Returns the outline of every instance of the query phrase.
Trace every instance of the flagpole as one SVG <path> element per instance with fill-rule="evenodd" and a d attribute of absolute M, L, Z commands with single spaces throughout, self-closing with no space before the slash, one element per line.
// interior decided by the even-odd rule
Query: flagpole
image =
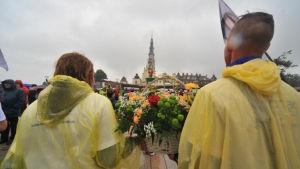
<path fill-rule="evenodd" d="M 280 76 L 283 81 L 288 84 L 289 84 L 282 72 L 280 72 Z M 265 54 L 269 60 L 275 63 L 276 64 L 274 61 L 266 51 Z"/>

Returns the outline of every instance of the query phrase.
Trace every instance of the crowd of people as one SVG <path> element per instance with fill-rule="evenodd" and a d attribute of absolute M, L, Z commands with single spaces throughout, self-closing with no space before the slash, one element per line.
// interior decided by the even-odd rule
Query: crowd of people
<path fill-rule="evenodd" d="M 172 157 L 178 164 L 178 169 L 271 169 L 300 169 L 300 96 L 298 92 L 280 79 L 280 70 L 273 62 L 262 60 L 262 56 L 268 49 L 274 34 L 274 21 L 272 15 L 262 12 L 247 13 L 240 18 L 233 28 L 228 38 L 224 52 L 226 67 L 222 73 L 222 78 L 205 86 L 198 91 L 190 110 L 181 134 L 178 154 Z M 5 129 L 1 134 L 1 141 L 9 144 L 14 140 L 0 168 L 12 168 L 16 169 L 35 168 L 122 168 L 135 169 L 139 168 L 140 150 L 140 138 L 126 137 L 121 133 L 115 130 L 118 124 L 113 110 L 114 94 L 113 90 L 109 90 L 105 96 L 95 93 L 92 88 L 94 84 L 94 70 L 92 62 L 82 54 L 73 52 L 64 54 L 56 62 L 54 75 L 48 87 L 41 92 L 37 101 L 33 103 L 21 114 L 27 102 L 26 94 L 21 81 L 6 80 L 2 82 L 1 100 L 2 108 L 8 123 L 7 127 L 1 127 L 4 117 L 0 112 L 0 129 Z M 8 138 L 9 128 L 11 128 L 11 136 Z M 16 123 L 19 123 L 18 128 L 16 133 Z"/>

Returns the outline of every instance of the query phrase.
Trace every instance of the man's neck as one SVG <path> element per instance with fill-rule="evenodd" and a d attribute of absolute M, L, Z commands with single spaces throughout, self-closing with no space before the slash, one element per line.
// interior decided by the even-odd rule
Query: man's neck
<path fill-rule="evenodd" d="M 246 56 L 248 57 L 244 57 L 237 60 L 231 63 L 229 66 L 231 66 L 243 64 L 251 60 L 256 59 L 260 59 L 263 57 L 259 56 Z"/>
<path fill-rule="evenodd" d="M 231 59 L 231 63 L 232 63 L 240 59 L 251 56 L 258 56 L 262 57 L 262 54 L 257 52 L 248 52 L 250 51 L 245 52 L 237 50 L 233 50 L 235 51 L 232 51 Z"/>

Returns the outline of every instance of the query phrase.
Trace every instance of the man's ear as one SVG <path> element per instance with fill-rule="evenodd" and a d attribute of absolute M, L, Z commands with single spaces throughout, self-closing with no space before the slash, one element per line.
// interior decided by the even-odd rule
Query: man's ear
<path fill-rule="evenodd" d="M 224 49 L 224 58 L 226 66 L 229 66 L 231 62 L 232 49 L 229 44 L 226 44 L 225 48 Z"/>
<path fill-rule="evenodd" d="M 270 43 L 269 43 L 265 50 L 266 51 L 269 49 L 270 45 Z"/>

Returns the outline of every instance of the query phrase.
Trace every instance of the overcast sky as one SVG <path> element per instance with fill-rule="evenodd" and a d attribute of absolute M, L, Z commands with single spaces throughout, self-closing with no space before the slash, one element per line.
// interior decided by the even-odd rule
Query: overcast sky
<path fill-rule="evenodd" d="M 85 54 L 93 63 L 95 71 L 100 68 L 105 71 L 109 80 L 120 80 L 122 76 L 126 76 L 130 82 L 136 72 L 140 77 L 147 62 L 152 31 L 153 33 L 155 60 L 157 75 L 165 72 L 169 74 L 180 72 L 206 75 L 210 77 L 214 74 L 219 78 L 225 66 L 223 56 L 224 44 L 221 31 L 218 4 L 218 0 L 110 0 L 17 0 L 13 1 L 3 0 L 0 3 L 0 47 L 8 64 L 9 68 L 7 72 L 0 67 L 0 80 L 9 79 L 20 79 L 27 83 L 42 84 L 46 76 L 52 77 L 54 70 L 54 62 L 64 53 L 75 51 Z M 268 52 L 273 59 L 286 51 L 292 50 L 292 54 L 287 57 L 296 64 L 300 64 L 300 37 L 299 0 L 224 0 L 237 15 L 245 14 L 247 10 L 251 12 L 256 11 L 264 11 L 274 15 L 275 23 L 275 34 Z M 293 73 L 300 73 L 300 66 L 287 71 Z"/>

